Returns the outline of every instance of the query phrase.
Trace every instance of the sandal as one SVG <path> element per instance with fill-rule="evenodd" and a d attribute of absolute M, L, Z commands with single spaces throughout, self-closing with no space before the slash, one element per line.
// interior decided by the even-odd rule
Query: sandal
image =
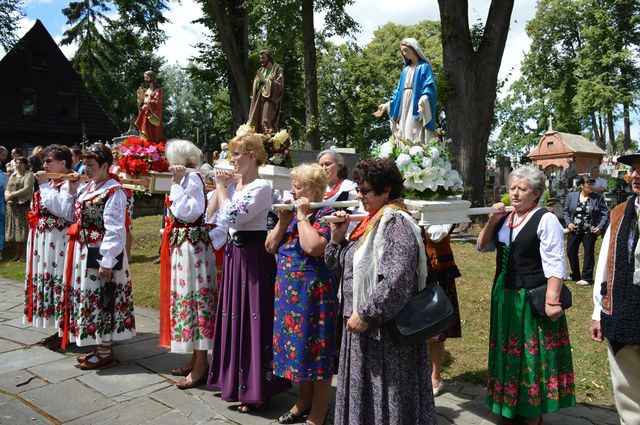
<path fill-rule="evenodd" d="M 190 380 L 186 377 L 180 380 L 176 383 L 177 388 L 182 390 L 194 388 L 198 386 L 204 382 L 206 378 L 207 374 L 203 373 L 198 379 L 194 380 Z"/>
<path fill-rule="evenodd" d="M 179 368 L 171 369 L 171 374 L 175 376 L 182 376 L 186 377 L 187 376 L 191 373 L 192 369 L 193 368 L 180 367 Z"/>
<path fill-rule="evenodd" d="M 310 412 L 311 408 L 309 406 L 307 409 L 297 414 L 295 414 L 289 410 L 282 415 L 278 418 L 278 422 L 281 424 L 291 424 L 299 422 L 303 417 L 308 415 Z"/>
<path fill-rule="evenodd" d="M 242 403 L 237 409 L 239 413 L 251 413 L 263 405 L 261 404 L 257 404 Z"/>
<path fill-rule="evenodd" d="M 114 359 L 113 354 L 113 350 L 109 347 L 108 354 L 105 349 L 101 350 L 98 348 L 92 353 L 79 365 L 80 369 L 85 370 L 92 370 L 97 369 L 112 363 Z M 89 361 L 94 357 L 98 357 L 98 361 L 94 362 Z"/>
<path fill-rule="evenodd" d="M 77 356 L 76 359 L 78 363 L 82 363 L 86 362 L 90 358 L 94 356 L 97 350 L 95 348 L 94 350 L 88 353 L 82 354 Z"/>

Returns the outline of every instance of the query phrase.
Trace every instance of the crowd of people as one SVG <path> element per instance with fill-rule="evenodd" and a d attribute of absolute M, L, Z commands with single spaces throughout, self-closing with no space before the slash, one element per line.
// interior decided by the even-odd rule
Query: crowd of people
<path fill-rule="evenodd" d="M 227 152 L 235 170 L 214 168 L 215 190 L 208 192 L 200 172 L 203 154 L 191 141 L 171 140 L 165 152 L 173 173 L 161 248 L 160 316 L 159 343 L 173 352 L 191 354 L 184 364 L 177 364 L 171 373 L 181 377 L 176 386 L 184 390 L 204 383 L 228 402 L 239 402 L 238 412 L 250 414 L 296 382 L 300 389 L 295 403 L 277 419 L 279 423 L 324 423 L 328 413 L 332 376 L 338 374 L 334 423 L 437 424 L 434 399 L 445 390 L 441 373 L 446 339 L 462 337 L 455 281 L 460 276 L 450 244 L 451 224 L 420 229 L 403 203 L 403 178 L 393 159 L 364 158 L 349 172 L 344 157 L 334 150 L 321 151 L 314 164 L 303 164 L 291 169 L 291 188 L 284 200 L 293 208 L 279 210 L 275 223 L 268 219 L 277 196 L 257 170 L 268 158 L 260 136 L 248 134 L 231 139 Z M 613 209 L 610 228 L 608 210 L 591 177 L 580 178 L 580 191 L 566 198 L 564 229 L 557 217 L 538 205 L 545 188 L 545 175 L 535 167 L 525 166 L 511 172 L 509 187 L 510 211 L 500 202 L 477 239 L 478 251 L 497 251 L 496 272 L 491 295 L 487 406 L 507 423 L 539 425 L 544 414 L 575 405 L 575 382 L 569 334 L 562 296 L 566 274 L 564 233 L 568 233 L 568 253 L 573 279 L 595 284 L 592 340 L 609 340 L 615 394 L 619 409 L 633 410 L 637 403 L 637 387 L 629 377 L 637 376 L 637 310 L 627 308 L 640 298 L 635 278 L 638 260 L 635 200 Z M 26 261 L 24 323 L 56 331 L 46 342 L 50 346 L 92 346 L 92 351 L 77 357 L 80 369 L 98 369 L 114 362 L 113 343 L 135 336 L 134 301 L 127 249 L 128 195 L 113 173 L 113 152 L 99 142 L 77 153 L 65 146 L 51 144 L 40 151 L 42 170 L 31 172 L 28 160 L 16 151 L 6 189 L 6 237 Z M 425 284 L 427 274 L 434 274 L 455 307 L 455 321 L 449 329 L 418 344 L 403 346 L 394 342 L 387 325 Z M 328 207 L 312 208 L 310 203 L 356 198 L 367 216 L 361 221 L 351 221 L 349 212 Z M 594 278 L 594 239 L 603 234 L 607 248 L 602 250 Z M 529 291 L 544 287 L 542 312 L 536 309 Z M 581 271 L 577 259 L 577 244 L 585 244 L 585 264 Z M 633 189 L 640 194 L 640 174 L 633 168 Z M 640 170 L 640 155 L 627 161 Z M 323 219 L 330 215 L 343 220 L 330 224 Z M 613 297 L 624 306 L 613 310 Z"/>

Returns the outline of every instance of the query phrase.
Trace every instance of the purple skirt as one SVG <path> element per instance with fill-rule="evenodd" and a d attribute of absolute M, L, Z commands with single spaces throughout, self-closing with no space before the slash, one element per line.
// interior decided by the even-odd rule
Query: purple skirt
<path fill-rule="evenodd" d="M 217 307 L 211 365 L 207 384 L 209 388 L 221 391 L 221 398 L 226 401 L 238 401 L 251 404 L 259 404 L 267 402 L 271 396 L 290 387 L 289 381 L 276 377 L 273 373 L 272 355 L 274 300 L 274 283 L 276 272 L 275 256 L 267 253 L 262 243 L 239 247 L 229 241 L 226 247 Z"/>

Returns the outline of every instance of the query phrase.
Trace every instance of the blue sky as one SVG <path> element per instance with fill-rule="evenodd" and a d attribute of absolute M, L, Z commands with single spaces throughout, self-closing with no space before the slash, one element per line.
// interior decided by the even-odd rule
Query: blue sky
<path fill-rule="evenodd" d="M 400 24 L 410 25 L 425 19 L 439 20 L 438 4 L 436 0 L 357 0 L 346 10 L 361 25 L 361 32 L 356 35 L 356 41 L 362 45 L 371 40 L 376 29 L 389 21 Z M 158 48 L 158 53 L 166 58 L 168 62 L 184 64 L 192 56 L 196 54 L 193 45 L 202 40 L 206 30 L 203 26 L 191 23 L 202 15 L 201 6 L 193 0 L 182 0 L 180 4 L 175 1 L 168 0 L 170 8 L 166 15 L 171 23 L 162 26 L 168 36 L 167 42 Z M 515 2 L 511 23 L 511 27 L 502 61 L 499 78 L 505 78 L 510 73 L 508 84 L 520 76 L 519 65 L 524 55 L 528 51 L 530 42 L 524 28 L 527 21 L 534 17 L 536 0 L 519 0 Z M 69 5 L 70 0 L 25 0 L 26 18 L 22 20 L 19 35 L 21 36 L 32 27 L 36 19 L 40 19 L 55 40 L 59 43 L 66 28 L 66 19 L 61 10 Z M 486 0 L 469 0 L 469 18 L 471 22 L 485 19 L 490 1 Z M 640 137 L 639 115 L 633 114 L 632 137 L 638 141 Z M 75 51 L 75 46 L 59 46 L 69 59 Z M 322 25 L 322 15 L 316 14 L 316 26 Z M 0 58 L 5 54 L 0 47 Z"/>

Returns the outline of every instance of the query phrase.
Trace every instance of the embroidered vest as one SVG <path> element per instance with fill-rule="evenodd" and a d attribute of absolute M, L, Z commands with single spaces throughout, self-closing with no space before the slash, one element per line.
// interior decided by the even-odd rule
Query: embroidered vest
<path fill-rule="evenodd" d="M 206 194 L 205 185 L 202 176 L 198 174 L 202 182 L 205 204 L 204 212 L 196 221 L 191 223 L 181 220 L 173 215 L 170 208 L 171 205 L 168 194 L 165 199 L 165 203 L 167 207 L 167 213 L 172 223 L 171 232 L 169 239 L 169 244 L 171 248 L 179 246 L 186 240 L 194 245 L 201 241 L 208 246 L 211 242 L 209 231 L 212 225 L 205 223 L 206 214 L 208 202 Z"/>
<path fill-rule="evenodd" d="M 43 233 L 45 231 L 51 231 L 55 229 L 62 231 L 68 228 L 71 224 L 71 222 L 61 217 L 55 215 L 42 206 L 41 193 L 42 192 L 38 191 L 33 194 L 32 203 L 32 210 L 38 215 L 38 221 L 36 229 L 39 233 Z M 59 192 L 61 187 L 64 182 L 54 183 L 52 180 L 51 185 L 55 190 Z"/>
<path fill-rule="evenodd" d="M 637 231 L 635 224 L 637 217 L 635 211 L 627 211 L 627 209 L 635 209 L 635 196 L 624 203 L 618 205 L 611 210 L 610 244 L 607 259 L 607 269 L 606 282 L 602 283 L 601 292 L 602 296 L 601 326 L 604 336 L 613 341 L 620 344 L 627 344 L 640 345 L 640 286 L 633 285 L 634 253 L 636 244 L 632 244 L 630 254 L 628 248 L 628 239 L 631 232 Z"/>
<path fill-rule="evenodd" d="M 78 242 L 82 245 L 86 244 L 91 245 L 98 244 L 103 238 L 106 230 L 104 224 L 104 211 L 107 200 L 118 190 L 124 190 L 120 185 L 112 187 L 93 197 L 80 201 L 76 201 L 76 219 L 79 229 Z"/>

